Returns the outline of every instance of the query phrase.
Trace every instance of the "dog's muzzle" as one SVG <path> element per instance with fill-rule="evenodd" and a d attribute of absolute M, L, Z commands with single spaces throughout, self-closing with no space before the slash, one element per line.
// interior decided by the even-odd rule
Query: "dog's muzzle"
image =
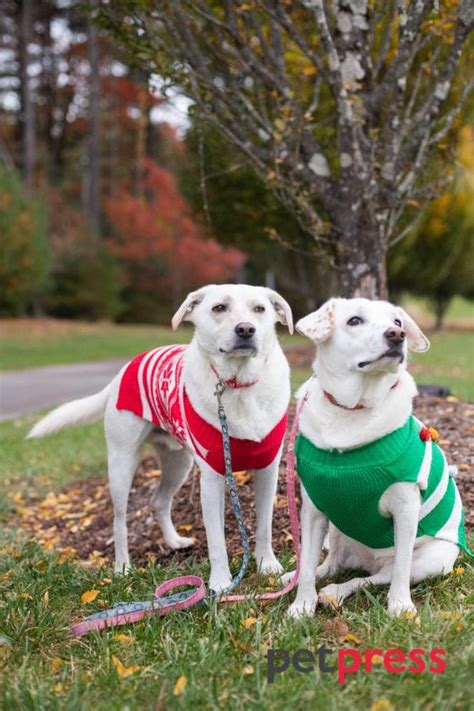
<path fill-rule="evenodd" d="M 395 358 L 399 359 L 400 365 L 404 360 L 405 356 L 403 350 L 403 343 L 399 344 L 401 345 L 390 348 L 375 359 L 367 361 L 363 361 L 358 363 L 358 368 L 364 368 L 370 365 L 372 365 L 386 358 L 395 359 Z"/>

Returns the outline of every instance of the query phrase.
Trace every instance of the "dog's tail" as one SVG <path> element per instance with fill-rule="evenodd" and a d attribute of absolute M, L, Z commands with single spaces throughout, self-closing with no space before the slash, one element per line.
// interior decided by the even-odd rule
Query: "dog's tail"
<path fill-rule="evenodd" d="M 27 439 L 34 438 L 38 438 L 58 431 L 64 428 L 80 424 L 88 423 L 97 421 L 103 415 L 110 392 L 111 388 L 111 382 L 104 389 L 94 395 L 79 399 L 63 404 L 49 413 L 34 426 L 27 435 Z"/>

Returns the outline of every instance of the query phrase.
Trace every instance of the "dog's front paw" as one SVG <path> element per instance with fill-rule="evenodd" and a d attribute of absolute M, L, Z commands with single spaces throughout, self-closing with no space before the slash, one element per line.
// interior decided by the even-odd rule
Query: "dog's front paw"
<path fill-rule="evenodd" d="M 272 575 L 270 574 L 281 575 L 283 572 L 283 568 L 273 553 L 269 555 L 257 557 L 256 555 L 257 568 L 259 572 L 265 575 Z"/>
<path fill-rule="evenodd" d="M 165 543 L 174 550 L 177 550 L 187 548 L 195 544 L 195 539 L 190 537 L 185 537 L 177 535 L 169 538 L 165 539 Z"/>
<path fill-rule="evenodd" d="M 408 612 L 416 612 L 416 607 L 410 598 L 405 599 L 400 597 L 390 596 L 389 593 L 388 600 L 388 605 L 387 610 L 390 615 L 395 617 L 399 617 Z"/>
<path fill-rule="evenodd" d="M 209 586 L 210 590 L 216 594 L 222 593 L 231 583 L 232 579 L 229 571 L 228 572 L 211 573 L 209 582 Z"/>
<path fill-rule="evenodd" d="M 315 597 L 299 599 L 297 597 L 289 608 L 287 612 L 288 616 L 294 619 L 300 619 L 305 616 L 309 616 L 313 615 L 316 609 L 318 600 L 318 595 L 313 596 Z"/>
<path fill-rule="evenodd" d="M 296 571 L 292 571 L 284 574 L 280 576 L 280 581 L 282 585 L 284 587 L 290 583 L 294 576 Z"/>
<path fill-rule="evenodd" d="M 114 567 L 114 572 L 117 574 L 121 574 L 126 575 L 130 572 L 131 568 L 131 566 L 130 562 L 124 562 L 116 561 Z"/>

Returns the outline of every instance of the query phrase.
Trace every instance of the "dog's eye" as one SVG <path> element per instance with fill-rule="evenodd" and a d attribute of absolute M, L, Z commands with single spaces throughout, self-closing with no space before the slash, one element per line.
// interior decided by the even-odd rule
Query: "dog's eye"
<path fill-rule="evenodd" d="M 253 311 L 256 313 L 261 313 L 265 312 L 265 307 L 261 305 L 258 305 L 254 307 Z"/>
<path fill-rule="evenodd" d="M 227 306 L 224 304 L 218 304 L 213 307 L 212 306 L 212 311 L 216 313 L 221 313 L 226 311 L 227 310 Z"/>
<path fill-rule="evenodd" d="M 400 319 L 395 319 L 394 321 L 395 325 L 397 325 L 399 327 L 403 326 L 402 325 L 402 323 Z"/>
<path fill-rule="evenodd" d="M 347 325 L 351 326 L 355 326 L 359 325 L 363 323 L 363 319 L 361 317 L 355 316 L 353 317 L 352 317 L 347 321 Z"/>

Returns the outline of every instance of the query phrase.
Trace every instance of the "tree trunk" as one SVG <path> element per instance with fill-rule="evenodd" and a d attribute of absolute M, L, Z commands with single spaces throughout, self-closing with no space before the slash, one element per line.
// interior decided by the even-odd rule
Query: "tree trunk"
<path fill-rule="evenodd" d="M 89 136 L 87 170 L 88 175 L 87 184 L 87 212 L 90 223 L 95 233 L 99 235 L 100 223 L 99 204 L 100 196 L 99 173 L 99 140 L 100 118 L 100 82 L 98 48 L 98 31 L 93 21 L 89 19 L 88 36 L 88 48 L 90 69 L 89 90 Z M 96 5 L 95 0 L 91 0 L 92 8 Z"/>
<path fill-rule="evenodd" d="M 353 208 L 358 202 L 354 196 L 352 205 L 346 204 L 332 217 L 338 231 L 336 245 L 335 264 L 338 276 L 337 281 L 338 295 L 346 298 L 361 297 L 372 299 L 388 299 L 388 293 L 386 263 L 387 253 L 386 243 L 381 227 L 373 217 L 373 207 L 362 200 L 359 201 L 359 209 L 353 212 Z"/>
<path fill-rule="evenodd" d="M 21 166 L 23 179 L 27 188 L 33 185 L 35 158 L 35 137 L 34 110 L 29 81 L 29 44 L 31 40 L 32 20 L 32 0 L 22 0 L 21 5 L 20 36 L 19 49 L 21 110 L 20 115 L 21 137 Z"/>
<path fill-rule="evenodd" d="M 438 331 L 442 330 L 444 323 L 444 319 L 449 303 L 450 299 L 444 297 L 434 296 L 435 308 L 435 330 Z"/>

